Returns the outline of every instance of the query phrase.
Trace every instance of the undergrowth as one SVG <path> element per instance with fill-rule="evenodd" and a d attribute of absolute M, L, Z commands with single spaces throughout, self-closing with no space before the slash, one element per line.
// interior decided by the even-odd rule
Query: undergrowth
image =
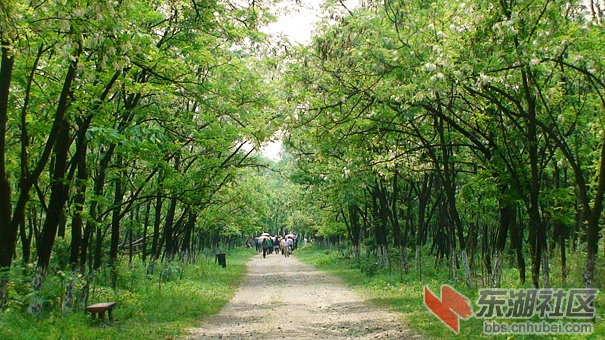
<path fill-rule="evenodd" d="M 352 252 L 343 248 L 331 251 L 309 245 L 294 253 L 297 258 L 340 277 L 357 292 L 366 298 L 373 305 L 400 313 L 402 317 L 401 322 L 423 338 L 443 339 L 448 338 L 473 339 L 493 338 L 502 339 L 605 339 L 605 326 L 603 325 L 605 312 L 605 295 L 601 292 L 595 301 L 596 315 L 595 320 L 557 320 L 564 322 L 592 322 L 595 331 L 589 335 L 550 335 L 541 337 L 535 334 L 522 336 L 509 334 L 496 336 L 485 334 L 483 320 L 472 317 L 466 320 L 460 320 L 460 332 L 458 336 L 427 309 L 423 302 L 423 290 L 426 285 L 439 299 L 441 295 L 441 286 L 445 284 L 449 285 L 468 298 L 473 306 L 474 312 L 477 312 L 476 302 L 479 288 L 485 288 L 479 272 L 475 274 L 474 286 L 470 289 L 463 278 L 463 272 L 457 273 L 459 280 L 453 280 L 451 272 L 447 264 L 437 263 L 434 258 L 426 255 L 418 269 L 412 254 L 408 260 L 410 264 L 408 273 L 403 273 L 397 268 L 399 261 L 395 258 L 391 259 L 392 268 L 384 267 L 375 258 L 355 260 Z M 551 288 L 583 288 L 580 274 L 584 257 L 579 254 L 568 260 L 569 275 L 563 282 L 556 258 L 551 260 Z M 500 288 L 531 288 L 531 281 L 529 277 L 525 285 L 519 282 L 517 270 L 509 267 L 504 270 Z M 604 268 L 601 261 L 598 270 L 597 282 L 601 282 Z M 524 321 L 520 320 L 493 319 L 493 321 L 503 322 Z M 535 318 L 531 322 L 541 322 L 541 319 Z"/>
<path fill-rule="evenodd" d="M 200 257 L 196 264 L 186 264 L 175 261 L 168 264 L 157 263 L 154 275 L 147 275 L 145 264 L 135 261 L 130 265 L 126 263 L 120 265 L 117 289 L 109 288 L 110 279 L 105 268 L 98 273 L 90 289 L 89 304 L 100 302 L 113 301 L 118 302 L 113 312 L 115 322 L 105 323 L 98 320 L 94 320 L 80 308 L 65 315 L 60 308 L 65 279 L 62 275 L 49 276 L 40 298 L 51 300 L 45 302 L 45 313 L 37 320 L 25 311 L 30 298 L 24 288 L 28 279 L 18 269 L 11 272 L 15 284 L 11 285 L 9 307 L 0 313 L 0 339 L 167 339 L 185 335 L 188 328 L 196 327 L 202 318 L 217 313 L 223 305 L 231 299 L 245 272 L 245 262 L 256 253 L 249 249 L 234 249 L 227 252 L 227 268 L 216 265 L 213 254 Z"/>

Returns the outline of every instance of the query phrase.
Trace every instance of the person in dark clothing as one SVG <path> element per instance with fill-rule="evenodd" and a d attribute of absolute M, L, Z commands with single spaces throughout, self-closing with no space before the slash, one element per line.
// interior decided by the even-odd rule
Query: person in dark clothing
<path fill-rule="evenodd" d="M 263 258 L 265 258 L 268 253 L 269 253 L 271 248 L 273 247 L 273 243 L 270 237 L 269 237 L 262 239 L 263 251 Z"/>

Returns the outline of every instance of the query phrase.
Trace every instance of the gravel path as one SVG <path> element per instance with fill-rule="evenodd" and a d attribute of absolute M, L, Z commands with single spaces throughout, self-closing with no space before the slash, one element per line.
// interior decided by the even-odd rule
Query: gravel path
<path fill-rule="evenodd" d="M 223 307 L 220 313 L 204 320 L 200 327 L 190 331 L 189 339 L 249 338 L 264 339 L 310 339 L 325 338 L 373 339 L 380 338 L 397 339 L 420 338 L 404 327 L 402 316 L 372 307 L 361 297 L 355 294 L 338 279 L 300 261 L 293 256 L 287 258 L 281 255 L 272 254 L 264 258 L 259 253 L 247 263 L 247 274 L 233 299 Z"/>

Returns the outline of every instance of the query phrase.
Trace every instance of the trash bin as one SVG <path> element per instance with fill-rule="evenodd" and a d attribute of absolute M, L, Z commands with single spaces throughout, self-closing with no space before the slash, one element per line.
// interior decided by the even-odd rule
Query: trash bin
<path fill-rule="evenodd" d="M 221 266 L 224 268 L 226 267 L 226 254 L 222 253 L 217 253 L 216 256 L 216 262 Z"/>

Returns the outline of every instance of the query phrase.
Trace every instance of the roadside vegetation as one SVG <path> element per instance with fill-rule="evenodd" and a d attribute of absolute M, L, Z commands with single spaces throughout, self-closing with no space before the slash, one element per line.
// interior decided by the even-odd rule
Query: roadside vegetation
<path fill-rule="evenodd" d="M 330 247 L 325 244 L 310 244 L 294 252 L 297 258 L 339 277 L 358 293 L 366 298 L 370 303 L 379 308 L 384 308 L 403 314 L 402 322 L 416 333 L 428 338 L 437 339 L 455 338 L 466 339 L 550 339 L 601 339 L 605 337 L 605 327 L 603 323 L 605 314 L 605 295 L 599 294 L 594 305 L 598 316 L 592 322 L 595 328 L 592 335 L 560 335 L 538 336 L 534 334 L 525 336 L 515 335 L 485 335 L 483 331 L 483 320 L 472 317 L 467 320 L 460 320 L 460 333 L 456 336 L 451 330 L 429 311 L 423 303 L 423 287 L 426 286 L 440 298 L 442 285 L 447 284 L 470 299 L 476 313 L 477 312 L 475 302 L 478 297 L 478 288 L 468 288 L 464 282 L 455 282 L 448 276 L 446 268 L 432 260 L 427 260 L 422 266 L 422 274 L 417 270 L 403 273 L 395 268 L 381 268 L 373 261 L 367 259 L 356 261 L 352 252 L 346 245 L 342 247 L 334 244 Z M 516 272 L 512 269 L 504 271 L 503 286 L 510 288 L 531 288 L 531 284 L 519 285 Z M 574 282 L 553 282 L 554 286 L 564 288 L 580 288 L 582 283 L 579 279 Z M 582 266 L 581 258 L 577 257 L 571 261 L 573 266 Z M 518 319 L 512 320 L 499 319 L 499 322 L 524 321 Z M 586 320 L 550 320 L 554 321 L 575 322 Z M 553 277 L 560 277 L 557 273 L 553 273 Z M 530 321 L 541 321 L 541 319 L 533 319 Z"/>
<path fill-rule="evenodd" d="M 0 317 L 0 339 L 167 339 L 186 335 L 187 329 L 198 326 L 201 319 L 218 312 L 224 304 L 231 299 L 245 273 L 245 263 L 256 252 L 248 248 L 230 248 L 226 253 L 227 264 L 226 269 L 216 264 L 213 253 L 203 254 L 195 264 L 188 264 L 175 261 L 161 268 L 153 275 L 146 275 L 146 267 L 137 261 L 131 265 L 125 263 L 120 265 L 120 276 L 116 290 L 110 287 L 110 276 L 106 269 L 102 270 L 92 284 L 88 300 L 92 302 L 117 301 L 114 311 L 114 322 L 110 323 L 99 320 L 92 320 L 90 315 L 81 310 L 75 310 L 68 314 L 62 313 L 60 299 L 65 282 L 58 277 L 53 277 L 45 287 L 41 294 L 48 299 L 45 312 L 38 320 L 21 308 L 20 299 L 25 304 L 29 301 L 24 293 L 29 278 L 15 273 L 22 285 L 16 284 L 11 289 L 11 304 Z"/>

